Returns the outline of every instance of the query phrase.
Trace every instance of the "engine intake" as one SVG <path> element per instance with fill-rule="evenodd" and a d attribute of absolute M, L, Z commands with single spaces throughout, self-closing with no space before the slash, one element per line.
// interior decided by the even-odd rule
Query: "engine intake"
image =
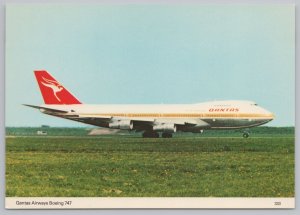
<path fill-rule="evenodd" d="M 126 130 L 132 130 L 133 128 L 133 122 L 130 120 L 119 120 L 115 121 L 109 123 L 109 128 L 117 129 Z"/>
<path fill-rule="evenodd" d="M 158 124 L 153 126 L 153 130 L 156 131 L 171 133 L 175 133 L 177 130 L 176 125 L 171 123 L 161 123 L 163 124 Z"/>

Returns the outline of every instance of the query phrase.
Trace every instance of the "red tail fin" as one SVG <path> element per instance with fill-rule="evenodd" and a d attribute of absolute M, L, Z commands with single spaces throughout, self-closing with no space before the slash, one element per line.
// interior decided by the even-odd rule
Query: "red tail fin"
<path fill-rule="evenodd" d="M 42 70 L 37 70 L 39 71 L 34 71 L 36 78 L 42 94 L 45 104 L 81 104 L 81 102 L 77 99 L 65 88 L 57 81 L 46 71 Z"/>

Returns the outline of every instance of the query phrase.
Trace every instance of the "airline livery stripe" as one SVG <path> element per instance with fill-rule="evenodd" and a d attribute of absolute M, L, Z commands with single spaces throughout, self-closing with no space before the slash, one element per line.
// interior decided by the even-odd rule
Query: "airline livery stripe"
<path fill-rule="evenodd" d="M 167 117 L 185 118 L 189 118 L 193 117 L 193 118 L 197 117 L 202 118 L 269 118 L 273 120 L 274 116 L 270 114 L 241 114 L 243 113 L 235 114 L 230 113 L 226 114 L 222 113 L 223 114 L 217 113 L 200 114 L 198 113 L 148 113 L 107 113 L 97 114 L 89 113 L 91 114 L 84 113 L 79 115 L 99 116 L 103 116 L 122 117 L 156 117 L 160 118 Z"/>

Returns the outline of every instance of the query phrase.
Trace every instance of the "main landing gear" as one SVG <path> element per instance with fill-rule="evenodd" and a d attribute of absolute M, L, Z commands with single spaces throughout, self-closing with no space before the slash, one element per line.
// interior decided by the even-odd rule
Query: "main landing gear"
<path fill-rule="evenodd" d="M 142 134 L 143 138 L 159 138 L 159 133 L 151 131 L 146 131 Z"/>
<path fill-rule="evenodd" d="M 143 138 L 159 138 L 159 133 L 152 131 L 145 131 L 142 135 Z M 172 138 L 172 133 L 162 133 L 162 138 Z"/>
<path fill-rule="evenodd" d="M 172 133 L 162 133 L 162 138 L 172 138 Z"/>

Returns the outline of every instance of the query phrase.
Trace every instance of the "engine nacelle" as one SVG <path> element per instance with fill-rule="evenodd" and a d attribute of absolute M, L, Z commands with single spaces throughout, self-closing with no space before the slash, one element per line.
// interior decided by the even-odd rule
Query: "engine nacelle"
<path fill-rule="evenodd" d="M 177 130 L 176 125 L 171 123 L 163 123 L 155 125 L 153 127 L 154 132 L 155 131 L 166 132 L 171 133 L 175 133 Z"/>
<path fill-rule="evenodd" d="M 126 130 L 132 130 L 133 128 L 133 122 L 130 120 L 117 120 L 109 123 L 109 128 L 117 129 Z"/>

